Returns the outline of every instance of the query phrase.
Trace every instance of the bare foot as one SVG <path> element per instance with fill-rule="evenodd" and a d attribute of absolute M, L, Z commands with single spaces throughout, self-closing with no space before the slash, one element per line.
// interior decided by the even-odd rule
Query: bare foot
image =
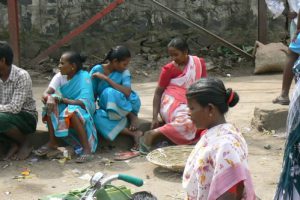
<path fill-rule="evenodd" d="M 18 147 L 17 143 L 13 142 L 11 142 L 11 144 L 10 148 L 8 152 L 3 159 L 3 160 L 7 161 L 13 158 L 18 151 L 19 149 L 19 145 Z"/>
<path fill-rule="evenodd" d="M 0 160 L 3 160 L 6 154 L 6 150 L 5 146 L 1 141 L 0 146 Z"/>
<path fill-rule="evenodd" d="M 134 144 L 132 148 L 130 149 L 133 151 L 138 151 L 139 149 L 139 141 L 142 136 L 143 136 L 143 132 L 138 130 L 136 131 L 134 131 Z"/>
<path fill-rule="evenodd" d="M 29 156 L 31 153 L 33 149 L 34 148 L 30 145 L 28 140 L 26 139 L 22 144 L 19 150 L 16 155 L 15 159 L 18 160 L 24 160 L 29 157 Z"/>
<path fill-rule="evenodd" d="M 138 118 L 135 114 L 131 113 L 129 113 L 128 118 L 129 116 L 130 123 L 129 130 L 132 131 L 136 131 L 138 126 Z"/>

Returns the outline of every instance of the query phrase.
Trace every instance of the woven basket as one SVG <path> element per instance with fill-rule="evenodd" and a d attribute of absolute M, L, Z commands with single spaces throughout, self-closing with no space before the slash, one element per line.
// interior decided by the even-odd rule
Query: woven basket
<path fill-rule="evenodd" d="M 150 152 L 146 157 L 148 161 L 163 168 L 164 168 L 177 172 L 183 172 L 187 160 L 190 154 L 194 147 L 195 146 L 187 145 L 181 145 L 177 146 L 172 146 L 161 148 L 159 148 Z"/>

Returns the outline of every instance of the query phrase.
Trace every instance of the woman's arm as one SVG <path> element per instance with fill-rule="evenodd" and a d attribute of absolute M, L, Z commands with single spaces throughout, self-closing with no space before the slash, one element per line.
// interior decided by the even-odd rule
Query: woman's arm
<path fill-rule="evenodd" d="M 131 88 L 126 87 L 122 85 L 116 83 L 107 76 L 99 72 L 97 72 L 92 75 L 93 78 L 99 78 L 99 79 L 107 81 L 113 88 L 121 92 L 127 97 L 129 97 L 131 93 Z"/>
<path fill-rule="evenodd" d="M 63 103 L 69 105 L 78 105 L 82 107 L 84 110 L 85 108 L 85 107 L 84 103 L 80 100 L 73 100 L 65 98 L 62 98 L 60 102 L 61 103 Z"/>
<path fill-rule="evenodd" d="M 44 91 L 44 92 L 42 96 L 42 99 L 41 99 L 44 104 L 46 104 L 49 94 L 50 95 L 55 93 L 55 90 L 53 88 L 49 87 Z"/>
<path fill-rule="evenodd" d="M 108 77 L 107 77 L 106 81 L 115 89 L 121 92 L 127 97 L 129 97 L 131 93 L 131 88 L 127 87 L 124 86 L 116 83 Z"/>
<path fill-rule="evenodd" d="M 152 120 L 151 129 L 154 129 L 158 127 L 159 125 L 158 118 L 158 114 L 160 110 L 161 98 L 163 93 L 165 89 L 166 88 L 163 88 L 159 86 L 156 87 L 158 88 L 156 88 L 153 100 L 153 116 Z"/>

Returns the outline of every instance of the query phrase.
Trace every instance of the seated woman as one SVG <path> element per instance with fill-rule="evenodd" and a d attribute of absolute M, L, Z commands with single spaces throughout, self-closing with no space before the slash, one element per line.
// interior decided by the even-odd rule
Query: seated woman
<path fill-rule="evenodd" d="M 208 78 L 202 79 L 195 83 L 188 89 L 187 96 L 191 119 L 198 129 L 207 129 L 207 130 L 195 147 L 188 159 L 185 168 L 183 176 L 183 187 L 187 194 L 188 199 L 230 200 L 254 200 L 256 199 L 248 166 L 247 159 L 248 154 L 246 142 L 239 130 L 231 124 L 226 122 L 224 114 L 228 111 L 228 108 L 236 105 L 239 100 L 238 94 L 230 89 L 226 89 L 222 81 L 215 78 Z"/>
<path fill-rule="evenodd" d="M 92 80 L 95 97 L 98 98 L 98 103 L 99 109 L 97 109 L 94 118 L 97 131 L 105 138 L 111 141 L 113 141 L 119 133 L 133 137 L 135 143 L 134 148 L 136 150 L 139 138 L 142 134 L 142 132 L 137 130 L 137 126 L 138 120 L 137 116 L 141 105 L 139 97 L 131 88 L 131 76 L 127 67 L 130 61 L 131 55 L 129 50 L 123 46 L 118 46 L 111 49 L 102 63 L 94 66 L 90 73 Z"/>
<path fill-rule="evenodd" d="M 141 151 L 147 152 L 153 143 L 154 140 L 161 135 L 165 136 L 174 143 L 179 145 L 188 144 L 192 144 L 198 141 L 200 137 L 200 132 L 193 124 L 190 118 L 187 104 L 187 100 L 185 96 L 187 88 L 196 81 L 202 77 L 206 77 L 206 68 L 204 59 L 189 55 L 188 52 L 188 46 L 186 42 L 179 38 L 174 38 L 168 45 L 168 52 L 172 60 L 172 61 L 163 67 L 160 76 L 157 88 L 156 88 L 153 101 L 153 117 L 150 131 L 146 132 L 141 141 L 142 147 Z M 161 127 L 159 127 L 158 112 L 166 124 Z"/>
<path fill-rule="evenodd" d="M 82 63 L 87 59 L 79 54 L 74 52 L 66 52 L 61 56 L 59 64 L 60 72 L 55 75 L 51 81 L 48 87 L 43 94 L 42 99 L 46 109 L 43 113 L 43 121 L 47 123 L 50 137 L 50 141 L 35 152 L 38 155 L 45 155 L 52 149 L 56 149 L 58 145 L 56 137 L 62 137 L 65 141 L 73 146 L 77 151 L 79 156 L 75 162 L 85 162 L 92 159 L 92 153 L 96 151 L 98 142 L 97 137 L 97 132 L 94 125 L 93 119 L 93 115 L 95 111 L 95 107 L 93 89 L 91 79 L 88 72 L 82 70 Z M 61 97 L 54 93 L 58 91 L 61 93 Z M 79 153 L 77 149 L 81 149 L 84 151 Z"/>

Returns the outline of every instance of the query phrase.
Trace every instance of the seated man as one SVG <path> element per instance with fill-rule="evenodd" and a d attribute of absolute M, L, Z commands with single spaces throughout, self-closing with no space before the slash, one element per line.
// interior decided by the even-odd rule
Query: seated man
<path fill-rule="evenodd" d="M 37 123 L 37 114 L 35 102 L 33 98 L 32 87 L 32 82 L 28 72 L 12 64 L 13 58 L 13 52 L 9 45 L 5 42 L 0 42 L 0 143 L 1 146 L 5 145 L 10 147 L 4 159 L 13 159 L 22 160 L 27 158 L 30 154 L 32 149 L 30 146 L 27 138 L 28 134 L 35 132 Z"/>

